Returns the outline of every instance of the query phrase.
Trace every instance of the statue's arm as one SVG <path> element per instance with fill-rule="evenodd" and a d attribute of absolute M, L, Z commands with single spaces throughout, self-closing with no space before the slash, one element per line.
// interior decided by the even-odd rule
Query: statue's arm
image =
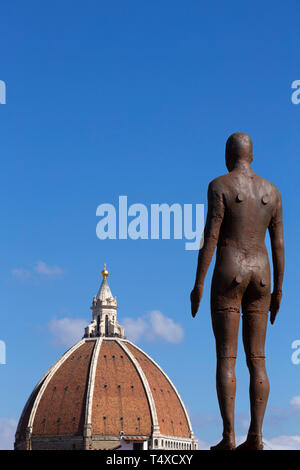
<path fill-rule="evenodd" d="M 270 236 L 272 253 L 273 267 L 273 276 L 274 286 L 271 301 L 270 310 L 271 314 L 270 321 L 273 324 L 278 313 L 280 306 L 282 295 L 282 287 L 284 271 L 284 249 L 283 228 L 282 205 L 281 196 L 278 190 L 276 188 L 276 202 L 274 212 L 268 228 Z"/>
<path fill-rule="evenodd" d="M 195 284 L 191 296 L 191 300 L 192 316 L 194 317 L 198 310 L 203 291 L 205 277 L 218 241 L 220 229 L 224 215 L 224 206 L 223 193 L 218 182 L 212 181 L 208 188 L 208 208 L 206 222 L 204 232 L 204 240 L 202 248 L 199 250 Z"/>

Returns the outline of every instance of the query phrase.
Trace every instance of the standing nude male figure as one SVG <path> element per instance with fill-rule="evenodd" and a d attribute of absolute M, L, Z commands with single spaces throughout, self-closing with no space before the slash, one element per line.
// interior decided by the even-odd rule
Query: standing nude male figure
<path fill-rule="evenodd" d="M 199 252 L 195 285 L 191 293 L 191 303 L 192 317 L 196 316 L 203 293 L 204 280 L 216 246 L 217 252 L 211 290 L 211 308 L 212 322 L 216 343 L 217 365 L 216 377 L 218 401 L 223 421 L 223 439 L 212 450 L 235 450 L 234 409 L 236 388 L 235 367 L 240 317 L 240 312 L 242 308 L 243 334 L 243 341 L 250 378 L 250 398 L 251 420 L 247 438 L 236 450 L 263 450 L 262 435 L 262 425 L 269 392 L 269 384 L 265 366 L 265 354 L 264 349 L 267 323 L 269 310 L 272 325 L 280 308 L 284 267 L 284 253 L 281 196 L 275 185 L 255 174 L 251 167 L 253 156 L 251 139 L 246 133 L 234 133 L 226 142 L 226 163 L 228 174 L 216 178 L 208 186 L 208 210 L 204 234 L 204 243 Z M 272 251 L 274 286 L 271 294 L 270 268 L 265 240 L 267 228 L 270 235 Z"/>

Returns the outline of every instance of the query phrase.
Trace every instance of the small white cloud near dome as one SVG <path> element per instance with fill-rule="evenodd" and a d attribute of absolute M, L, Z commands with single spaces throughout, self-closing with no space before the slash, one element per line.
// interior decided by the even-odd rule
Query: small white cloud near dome
<path fill-rule="evenodd" d="M 48 323 L 48 328 L 52 334 L 52 342 L 53 346 L 60 347 L 71 347 L 75 343 L 81 339 L 84 328 L 86 324 L 86 320 L 79 318 L 64 317 L 60 319 L 54 318 Z"/>
<path fill-rule="evenodd" d="M 178 344 L 184 339 L 184 331 L 182 327 L 179 323 L 175 323 L 173 319 L 165 316 L 158 310 L 154 310 L 147 314 L 135 319 L 127 317 L 122 320 L 125 330 L 126 337 L 133 341 L 137 341 L 143 339 L 150 342 L 160 339 L 170 343 Z"/>

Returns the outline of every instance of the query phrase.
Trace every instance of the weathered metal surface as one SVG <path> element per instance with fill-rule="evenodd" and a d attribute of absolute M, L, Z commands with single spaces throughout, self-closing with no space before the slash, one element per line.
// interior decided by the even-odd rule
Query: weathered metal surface
<path fill-rule="evenodd" d="M 213 329 L 216 341 L 217 367 L 216 377 L 218 398 L 223 424 L 223 438 L 219 444 L 210 449 L 215 450 L 235 450 L 234 411 L 236 386 L 235 371 L 240 313 L 241 309 L 243 314 L 243 340 L 247 363 L 250 374 L 250 396 L 251 420 L 246 442 L 236 448 L 240 450 L 254 450 L 263 449 L 262 438 L 262 425 L 269 392 L 269 383 L 266 371 L 264 349 L 268 315 L 269 310 L 271 325 L 275 320 L 281 303 L 284 266 L 284 252 L 281 195 L 275 185 L 256 174 L 251 167 L 253 157 L 252 142 L 249 136 L 243 133 L 234 133 L 226 142 L 226 165 L 229 172 L 213 180 L 208 186 L 208 210 L 204 234 L 204 243 L 199 252 L 195 285 L 191 293 L 191 305 L 192 317 L 196 316 L 203 293 L 204 280 L 216 246 L 217 250 L 216 260 L 211 289 L 211 312 Z M 273 293 L 271 294 L 270 266 L 265 241 L 267 228 L 270 234 L 272 251 L 274 280 Z"/>

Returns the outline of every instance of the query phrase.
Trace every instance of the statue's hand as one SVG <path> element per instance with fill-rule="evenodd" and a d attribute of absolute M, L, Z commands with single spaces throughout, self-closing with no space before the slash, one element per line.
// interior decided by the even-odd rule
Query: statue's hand
<path fill-rule="evenodd" d="M 282 296 L 282 292 L 280 291 L 276 292 L 275 290 L 271 295 L 270 311 L 271 315 L 270 316 L 270 320 L 271 324 L 274 324 L 276 317 L 279 311 Z"/>
<path fill-rule="evenodd" d="M 194 287 L 190 295 L 191 305 L 191 309 L 192 317 L 195 317 L 198 311 L 200 303 L 203 293 L 203 286 L 199 286 L 201 287 Z"/>

